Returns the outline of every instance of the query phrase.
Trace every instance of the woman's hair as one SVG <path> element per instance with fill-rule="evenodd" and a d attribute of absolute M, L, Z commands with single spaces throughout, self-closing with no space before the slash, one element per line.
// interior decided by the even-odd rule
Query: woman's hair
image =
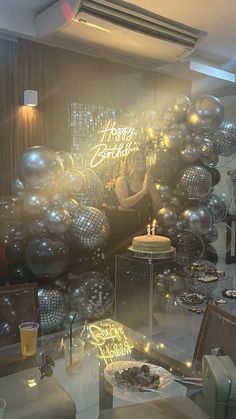
<path fill-rule="evenodd" d="M 131 169 L 132 169 L 134 158 L 137 153 L 141 153 L 145 159 L 146 160 L 145 154 L 140 150 L 139 149 L 133 151 L 127 155 L 121 167 L 120 174 L 120 176 L 122 176 L 128 179 L 131 173 Z"/>

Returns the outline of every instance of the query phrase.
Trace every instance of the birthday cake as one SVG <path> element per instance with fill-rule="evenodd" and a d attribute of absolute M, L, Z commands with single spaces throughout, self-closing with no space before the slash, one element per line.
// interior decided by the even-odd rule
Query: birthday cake
<path fill-rule="evenodd" d="M 132 247 L 134 251 L 139 252 L 151 252 L 158 253 L 167 252 L 171 250 L 171 242 L 169 238 L 163 236 L 153 235 L 144 235 L 142 236 L 137 236 L 133 238 L 132 243 Z"/>

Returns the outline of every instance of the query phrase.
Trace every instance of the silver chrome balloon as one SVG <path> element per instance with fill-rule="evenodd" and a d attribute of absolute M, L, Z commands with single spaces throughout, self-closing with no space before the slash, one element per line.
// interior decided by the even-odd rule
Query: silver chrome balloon
<path fill-rule="evenodd" d="M 74 216 L 77 212 L 80 207 L 80 204 L 75 199 L 71 198 L 66 198 L 59 204 L 58 202 L 58 205 L 62 207 L 65 210 L 72 216 Z"/>
<path fill-rule="evenodd" d="M 75 163 L 73 158 L 71 154 L 66 151 L 58 151 L 57 154 L 61 161 L 63 165 L 64 171 L 70 170 L 74 167 Z"/>
<path fill-rule="evenodd" d="M 170 129 L 170 130 L 164 133 L 163 138 L 164 145 L 169 149 L 172 150 L 179 150 L 182 146 L 184 141 L 182 132 L 177 129 Z"/>
<path fill-rule="evenodd" d="M 67 172 L 65 172 L 66 189 L 65 191 L 69 194 L 76 194 L 83 189 L 86 185 L 86 179 L 82 172 L 79 170 L 75 168 L 73 168 L 73 169 Z"/>
<path fill-rule="evenodd" d="M 214 151 L 214 147 L 213 142 L 209 139 L 207 138 L 203 138 L 199 144 L 198 147 L 199 152 L 202 158 L 207 158 L 212 155 L 212 154 Z"/>
<path fill-rule="evenodd" d="M 29 221 L 28 227 L 30 235 L 35 236 L 40 236 L 45 235 L 48 231 L 44 221 L 44 219 L 43 217 L 39 217 Z"/>
<path fill-rule="evenodd" d="M 44 216 L 44 222 L 46 227 L 50 232 L 58 234 L 62 234 L 66 232 L 69 228 L 71 224 L 71 217 L 68 211 L 64 210 L 63 208 L 57 207 L 53 207 L 46 211 L 45 215 Z"/>
<path fill-rule="evenodd" d="M 215 242 L 218 238 L 218 232 L 217 227 L 213 224 L 205 235 L 205 238 L 211 243 Z"/>
<path fill-rule="evenodd" d="M 199 151 L 198 151 L 196 146 L 191 144 L 187 144 L 185 148 L 182 150 L 181 151 L 181 156 L 184 162 L 187 163 L 195 163 L 199 158 Z"/>
<path fill-rule="evenodd" d="M 159 223 L 165 227 L 170 227 L 174 226 L 177 220 L 177 216 L 174 210 L 164 207 L 165 208 L 161 208 L 158 212 L 158 223 Z"/>
<path fill-rule="evenodd" d="M 179 232 L 172 240 L 172 244 L 176 249 L 177 260 L 181 265 L 185 266 L 196 261 L 202 257 L 204 253 L 205 249 L 204 243 L 201 236 L 189 230 L 186 229 Z"/>
<path fill-rule="evenodd" d="M 23 204 L 24 210 L 26 214 L 31 215 L 37 216 L 41 214 L 47 210 L 49 203 L 49 202 L 48 198 L 41 193 L 36 191 L 34 191 L 26 193 L 24 199 Z"/>
<path fill-rule="evenodd" d="M 198 132 L 202 133 L 215 131 L 219 126 L 223 120 L 224 116 L 224 107 L 221 101 L 217 98 L 213 96 L 208 95 L 204 95 L 200 97 L 200 98 L 193 102 L 193 104 L 188 113 L 186 118 L 188 126 L 192 129 Z"/>
<path fill-rule="evenodd" d="M 181 213 L 180 218 L 186 227 L 188 229 L 200 235 L 203 235 L 207 233 L 211 227 L 212 221 L 210 213 L 207 208 L 203 205 L 199 204 L 195 204 L 193 205 L 192 205 Z"/>
<path fill-rule="evenodd" d="M 43 146 L 36 146 L 27 149 L 23 152 L 19 159 L 17 163 L 17 173 L 18 177 L 23 184 L 22 185 L 35 187 L 36 186 L 45 185 L 49 182 L 53 181 L 61 174 L 63 170 L 63 166 L 55 151 Z"/>
<path fill-rule="evenodd" d="M 175 99 L 174 104 L 172 110 L 177 121 L 183 121 L 185 118 L 188 110 L 189 110 L 191 103 L 190 99 L 186 95 L 182 94 L 183 95 L 178 95 Z"/>
<path fill-rule="evenodd" d="M 169 185 L 165 185 L 161 183 L 156 183 L 155 186 L 160 195 L 162 199 L 170 199 L 173 193 L 173 187 L 172 189 Z"/>
<path fill-rule="evenodd" d="M 75 193 L 74 195 L 76 199 L 82 205 L 97 207 L 101 206 L 104 196 L 104 188 L 103 184 L 95 172 L 94 173 L 91 169 L 84 167 L 83 167 L 79 169 L 79 170 L 85 178 L 85 182 L 83 187 L 81 191 L 78 192 L 80 193 Z"/>
<path fill-rule="evenodd" d="M 25 188 L 23 184 L 22 183 L 19 178 L 17 178 L 11 181 L 11 191 L 15 196 L 22 197 L 24 196 Z"/>

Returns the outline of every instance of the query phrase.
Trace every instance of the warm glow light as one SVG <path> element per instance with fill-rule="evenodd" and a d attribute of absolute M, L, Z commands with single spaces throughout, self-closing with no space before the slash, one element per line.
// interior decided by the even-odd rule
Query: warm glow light
<path fill-rule="evenodd" d="M 144 348 L 144 350 L 146 353 L 149 352 L 150 346 L 150 342 L 148 342 Z"/>
<path fill-rule="evenodd" d="M 36 383 L 35 379 L 28 379 L 27 382 L 28 386 L 31 388 L 35 387 L 36 385 L 37 387 L 37 381 Z"/>
<path fill-rule="evenodd" d="M 191 368 L 192 364 L 192 362 L 188 361 L 186 361 L 185 364 L 188 368 Z"/>
<path fill-rule="evenodd" d="M 98 326 L 94 324 L 89 325 L 89 330 L 91 334 L 92 339 L 91 343 L 98 349 L 99 353 L 98 357 L 104 361 L 106 365 L 111 362 L 115 358 L 130 355 L 133 347 L 129 342 L 124 332 L 124 328 L 121 326 L 116 328 L 113 324 L 109 324 Z"/>
<path fill-rule="evenodd" d="M 164 343 L 160 343 L 160 347 L 161 349 L 165 348 L 165 344 Z"/>

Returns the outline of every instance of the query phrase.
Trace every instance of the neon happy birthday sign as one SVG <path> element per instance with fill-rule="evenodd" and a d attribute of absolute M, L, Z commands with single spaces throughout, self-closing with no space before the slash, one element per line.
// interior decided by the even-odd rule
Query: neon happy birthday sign
<path fill-rule="evenodd" d="M 131 152 L 137 149 L 137 146 L 133 145 L 131 141 L 133 136 L 137 134 L 133 127 L 115 127 L 116 122 L 108 121 L 107 126 L 101 131 L 102 135 L 101 142 L 91 149 L 95 151 L 90 163 L 90 167 L 95 168 L 107 159 L 116 159 L 120 158 L 125 157 Z"/>

